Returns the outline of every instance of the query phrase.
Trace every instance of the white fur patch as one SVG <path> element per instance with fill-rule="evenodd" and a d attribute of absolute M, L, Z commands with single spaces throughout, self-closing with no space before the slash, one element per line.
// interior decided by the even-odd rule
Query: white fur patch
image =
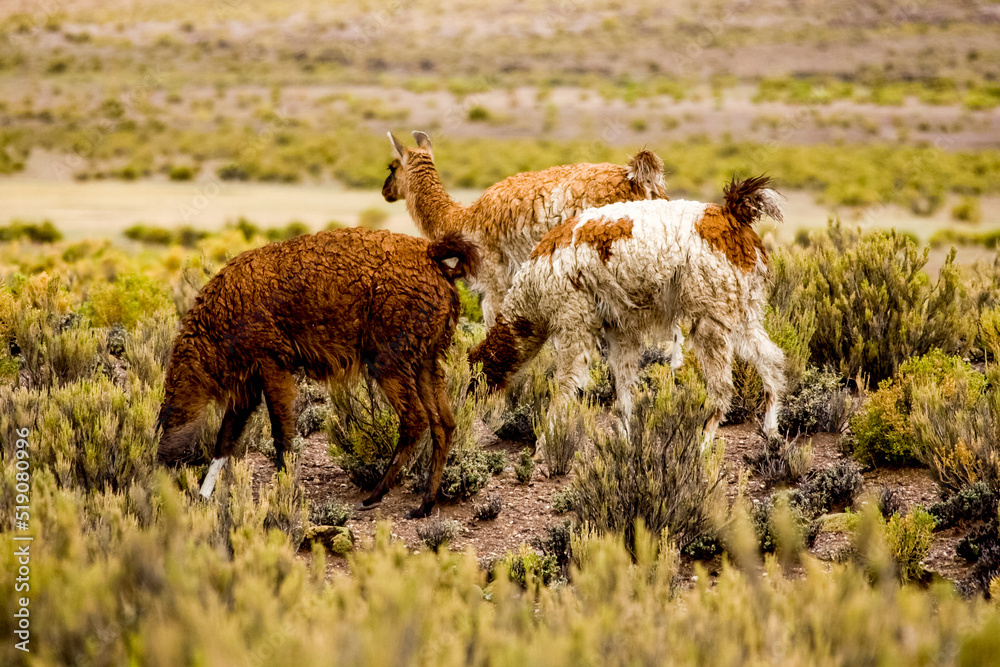
<path fill-rule="evenodd" d="M 453 270 L 459 263 L 459 259 L 455 257 L 450 257 L 442 260 L 442 262 L 447 266 Z"/>
<path fill-rule="evenodd" d="M 227 460 L 227 456 L 213 459 L 200 491 L 200 495 L 207 499 L 211 496 L 222 468 Z"/>

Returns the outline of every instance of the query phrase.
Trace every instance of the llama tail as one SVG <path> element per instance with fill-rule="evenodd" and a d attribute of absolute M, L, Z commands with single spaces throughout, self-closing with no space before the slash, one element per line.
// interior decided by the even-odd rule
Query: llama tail
<path fill-rule="evenodd" d="M 627 163 L 627 176 L 630 181 L 645 193 L 647 199 L 668 199 L 666 192 L 666 184 L 663 173 L 664 169 L 664 163 L 654 152 L 644 149 L 630 157 Z"/>
<path fill-rule="evenodd" d="M 165 391 L 165 398 L 158 415 L 158 428 L 161 434 L 157 454 L 158 464 L 171 466 L 201 462 L 205 454 L 198 450 L 196 442 L 200 431 L 203 413 L 211 397 L 188 364 L 176 364 L 172 362 L 168 370 Z"/>
<path fill-rule="evenodd" d="M 783 204 L 784 198 L 774 190 L 769 188 L 771 184 L 771 178 L 765 175 L 740 180 L 734 177 L 724 189 L 724 210 L 734 219 L 742 225 L 751 226 L 765 215 L 779 223 L 783 222 Z"/>
<path fill-rule="evenodd" d="M 447 232 L 437 239 L 431 242 L 427 250 L 429 258 L 437 263 L 443 275 L 450 281 L 477 275 L 481 258 L 478 246 L 458 232 Z"/>

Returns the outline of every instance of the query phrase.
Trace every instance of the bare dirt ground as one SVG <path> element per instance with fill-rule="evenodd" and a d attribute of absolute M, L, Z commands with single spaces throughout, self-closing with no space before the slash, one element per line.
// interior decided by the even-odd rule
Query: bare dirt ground
<path fill-rule="evenodd" d="M 551 495 L 571 482 L 572 474 L 562 477 L 546 477 L 543 462 L 537 465 L 531 482 L 521 485 L 514 475 L 513 465 L 523 444 L 500 441 L 486 449 L 498 449 L 507 453 L 509 465 L 500 475 L 495 476 L 477 496 L 463 502 L 439 502 L 430 518 L 416 520 L 406 518 L 406 512 L 420 504 L 420 497 L 403 486 L 390 492 L 375 510 L 355 511 L 348 524 L 360 549 L 371 543 L 377 521 L 391 521 L 393 536 L 404 541 L 411 551 L 427 550 L 416 533 L 419 527 L 437 519 L 453 519 L 461 525 L 459 536 L 448 545 L 457 552 L 472 548 L 482 562 L 489 563 L 544 535 L 549 526 L 563 523 L 573 515 L 558 515 L 552 508 Z M 325 437 L 317 434 L 309 438 L 300 456 L 301 480 L 311 504 L 334 500 L 355 505 L 367 495 L 351 483 L 346 474 L 330 457 Z M 865 473 L 865 491 L 876 491 L 881 487 L 891 487 L 900 499 L 903 513 L 918 505 L 928 506 L 939 498 L 939 488 L 925 469 L 879 469 Z M 763 444 L 755 425 L 747 423 L 722 427 L 717 434 L 726 441 L 725 480 L 730 501 L 736 497 L 739 475 L 747 467 L 744 458 L 758 451 Z M 970 567 L 955 554 L 955 546 L 963 534 L 958 528 L 936 533 L 931 549 L 923 564 L 928 573 L 958 582 L 967 576 Z M 835 562 L 849 557 L 850 541 L 846 533 L 822 531 L 808 552 L 820 560 Z M 813 454 L 810 471 L 828 468 L 846 457 L 837 446 L 839 435 L 819 432 L 809 438 Z M 250 452 L 248 458 L 254 472 L 254 485 L 258 490 L 273 478 L 273 464 L 259 452 Z M 473 508 L 491 494 L 500 495 L 504 508 L 495 520 L 481 521 L 475 518 Z M 747 490 L 751 499 L 762 500 L 772 491 L 758 476 L 751 475 Z M 349 567 L 344 559 L 330 558 L 327 567 L 332 572 L 345 572 Z M 681 575 L 688 580 L 694 575 L 691 562 L 686 562 Z M 718 570 L 721 561 L 717 558 L 707 564 L 710 573 Z M 301 557 L 310 557 L 304 547 Z"/>

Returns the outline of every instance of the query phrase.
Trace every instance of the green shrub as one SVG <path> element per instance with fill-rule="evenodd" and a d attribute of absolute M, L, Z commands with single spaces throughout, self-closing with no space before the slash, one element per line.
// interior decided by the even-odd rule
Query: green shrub
<path fill-rule="evenodd" d="M 378 229 L 385 225 L 389 218 L 389 214 L 381 208 L 372 207 L 363 210 L 359 213 L 358 222 L 358 226 L 369 229 Z"/>
<path fill-rule="evenodd" d="M 169 179 L 173 181 L 191 181 L 198 172 L 198 166 L 182 165 L 174 165 L 169 168 Z"/>
<path fill-rule="evenodd" d="M 994 307 L 992 308 L 983 310 L 979 320 L 979 334 L 977 343 L 977 347 L 982 350 L 986 358 L 995 362 L 1000 359 L 1000 307 Z"/>
<path fill-rule="evenodd" d="M 918 456 L 915 423 L 911 419 L 917 396 L 933 388 L 938 392 L 942 400 L 956 402 L 967 410 L 974 405 L 985 384 L 985 379 L 966 362 L 936 350 L 924 356 L 912 358 L 900 366 L 896 377 L 883 381 L 850 421 L 851 430 L 855 440 L 852 454 L 864 465 L 912 465 L 927 457 Z M 950 429 L 946 423 L 938 425 Z"/>
<path fill-rule="evenodd" d="M 844 385 L 843 379 L 838 373 L 831 371 L 823 371 L 814 367 L 807 368 L 797 389 L 784 395 L 778 417 L 780 431 L 790 436 L 809 435 L 820 431 L 838 433 L 843 430 L 854 410 L 854 402 L 850 392 Z"/>
<path fill-rule="evenodd" d="M 96 326 L 110 326 L 118 324 L 130 331 L 134 330 L 139 320 L 145 317 L 160 313 L 165 315 L 174 311 L 173 303 L 166 293 L 149 277 L 137 274 L 120 275 L 113 283 L 105 283 L 94 286 L 90 292 L 88 302 L 84 304 L 83 312 L 89 315 Z"/>
<path fill-rule="evenodd" d="M 479 323 L 483 323 L 483 316 L 481 308 L 481 295 L 476 292 L 470 290 L 464 280 L 459 280 L 455 282 L 458 291 L 461 305 L 461 317 L 465 318 L 471 322 Z"/>
<path fill-rule="evenodd" d="M 330 499 L 322 503 L 313 505 L 311 511 L 310 520 L 313 524 L 323 526 L 344 526 L 351 517 L 353 513 L 353 509 L 351 505 L 334 499 Z"/>
<path fill-rule="evenodd" d="M 330 443 L 330 454 L 345 471 L 352 482 L 361 488 L 367 490 L 374 488 L 387 468 L 399 438 L 399 424 L 397 415 L 376 385 L 361 380 L 353 388 L 332 388 L 330 395 L 332 408 L 325 427 Z"/>
<path fill-rule="evenodd" d="M 970 303 L 952 252 L 946 259 L 934 282 L 923 272 L 928 250 L 919 253 L 913 240 L 895 233 L 875 232 L 854 241 L 834 225 L 822 245 L 805 250 L 814 261 L 804 299 L 797 302 L 796 309 L 815 311 L 816 328 L 810 342 L 812 360 L 817 366 L 837 368 L 845 378 L 862 375 L 872 384 L 891 377 L 902 362 L 911 356 L 926 354 L 936 347 L 948 354 L 962 354 L 970 348 L 975 334 L 975 307 Z"/>
<path fill-rule="evenodd" d="M 897 563 L 900 579 L 904 582 L 920 579 L 924 573 L 922 562 L 929 552 L 936 520 L 922 507 L 915 507 L 907 516 L 894 515 L 887 521 L 885 530 L 889 551 Z"/>
<path fill-rule="evenodd" d="M 124 230 L 123 235 L 128 239 L 154 245 L 169 245 L 173 239 L 173 234 L 168 230 L 161 227 L 149 226 L 139 223 L 129 227 Z"/>
<path fill-rule="evenodd" d="M 554 512 L 558 514 L 564 514 L 571 511 L 575 511 L 579 503 L 579 491 L 574 485 L 570 484 L 553 492 L 550 501 Z"/>
<path fill-rule="evenodd" d="M 953 386 L 924 386 L 915 396 L 910 421 L 913 429 L 916 455 L 931 471 L 937 482 L 944 488 L 955 492 L 982 481 L 994 489 L 1000 489 L 1000 392 L 995 384 L 1000 378 L 996 367 L 989 367 L 987 387 L 983 390 L 981 380 L 960 378 Z"/>
<path fill-rule="evenodd" d="M 706 464 L 702 457 L 702 427 L 710 412 L 704 388 L 689 371 L 676 387 L 670 373 L 659 374 L 655 379 L 655 397 L 650 389 L 637 395 L 628 433 L 596 431 L 590 435 L 594 445 L 594 455 L 582 458 L 576 468 L 577 475 L 573 483 L 578 493 L 576 512 L 580 520 L 599 531 L 625 535 L 627 546 L 634 548 L 636 522 L 641 521 L 656 536 L 666 529 L 681 549 L 703 532 L 710 516 L 712 495 L 722 480 L 721 467 Z"/>
<path fill-rule="evenodd" d="M 864 487 L 864 478 L 858 465 L 851 461 L 841 461 L 834 465 L 812 473 L 799 486 L 793 494 L 793 502 L 807 511 L 812 518 L 822 514 L 838 512 L 851 506 Z"/>
<path fill-rule="evenodd" d="M 503 502 L 501 496 L 494 494 L 490 494 L 482 503 L 478 503 L 473 506 L 473 516 L 480 521 L 490 521 L 496 519 L 500 514 L 503 508 Z"/>
<path fill-rule="evenodd" d="M 460 449 L 450 453 L 442 475 L 441 484 L 439 488 L 439 495 L 449 499 L 464 499 L 476 494 L 488 484 L 496 468 L 496 458 L 488 453 L 478 449 Z"/>
<path fill-rule="evenodd" d="M 438 551 L 456 538 L 460 532 L 461 526 L 457 521 L 448 519 L 434 519 L 422 525 L 418 526 L 416 531 L 419 539 L 428 547 L 434 551 Z"/>
<path fill-rule="evenodd" d="M 575 401 L 566 401 L 557 412 L 551 406 L 545 416 L 533 426 L 542 450 L 549 476 L 561 476 L 569 472 L 575 455 L 587 442 L 587 433 L 596 429 L 595 412 L 591 406 L 581 404 Z"/>
<path fill-rule="evenodd" d="M 796 440 L 789 441 L 780 436 L 772 436 L 764 439 L 763 447 L 756 453 L 752 455 L 744 454 L 744 462 L 753 473 L 759 475 L 768 486 L 783 482 L 793 482 L 802 478 L 808 470 L 812 460 L 812 450 L 811 443 L 801 444 Z"/>
<path fill-rule="evenodd" d="M 50 470 L 59 487 L 91 491 L 128 489 L 132 483 L 148 483 L 154 469 L 154 458 L 157 445 L 156 421 L 163 390 L 151 391 L 146 387 L 132 387 L 127 392 L 105 377 L 96 376 L 57 386 L 31 390 L 0 386 L 0 440 L 3 444 L 5 458 L 12 457 L 16 440 L 15 429 L 28 428 L 31 433 L 33 467 Z"/>
<path fill-rule="evenodd" d="M 278 472 L 274 482 L 266 487 L 260 494 L 260 503 L 265 516 L 262 525 L 263 531 L 278 530 L 287 536 L 292 549 L 297 550 L 304 538 L 310 514 L 308 502 L 299 480 L 300 466 L 291 454 L 286 454 L 286 469 Z"/>
<path fill-rule="evenodd" d="M 522 544 L 516 553 L 509 552 L 502 561 L 501 566 L 505 568 L 509 580 L 524 589 L 529 590 L 538 585 L 547 586 L 555 580 L 559 572 L 559 567 L 556 557 L 551 555 L 539 554 L 526 545 Z"/>
<path fill-rule="evenodd" d="M 986 521 L 996 518 L 998 506 L 998 493 L 983 482 L 978 482 L 953 494 L 945 500 L 932 504 L 927 511 L 934 517 L 937 529 L 941 530 L 949 528 L 961 522 Z"/>
<path fill-rule="evenodd" d="M 515 476 L 521 484 L 527 484 L 533 475 L 535 467 L 532 450 L 529 448 L 524 448 L 521 451 L 518 463 L 515 464 L 514 468 Z"/>
<path fill-rule="evenodd" d="M 959 221 L 977 224 L 982 221 L 982 213 L 979 198 L 965 197 L 951 209 L 951 214 L 952 218 Z"/>
<path fill-rule="evenodd" d="M 487 108 L 481 105 L 472 105 L 467 112 L 467 117 L 470 122 L 484 122 L 492 119 L 492 115 Z"/>
<path fill-rule="evenodd" d="M 33 243 L 54 243 L 62 240 L 63 236 L 50 220 L 46 220 L 40 223 L 27 222 L 15 219 L 8 226 L 0 226 L 0 242 L 7 242 L 21 240 L 26 238 Z"/>
<path fill-rule="evenodd" d="M 821 523 L 800 506 L 793 503 L 788 492 L 777 492 L 758 502 L 754 502 L 750 514 L 750 518 L 759 550 L 766 553 L 781 550 L 794 553 L 804 545 L 811 546 L 819 532 Z"/>
<path fill-rule="evenodd" d="M 266 230 L 265 236 L 270 241 L 279 241 L 286 240 L 311 233 L 311 229 L 305 223 L 294 221 L 284 227 L 270 228 Z"/>

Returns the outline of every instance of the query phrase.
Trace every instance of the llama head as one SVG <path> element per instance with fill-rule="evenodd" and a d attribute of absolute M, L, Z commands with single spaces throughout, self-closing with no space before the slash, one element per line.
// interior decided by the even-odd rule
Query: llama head
<path fill-rule="evenodd" d="M 427 134 L 415 130 L 412 134 L 417 141 L 418 147 L 413 149 L 403 146 L 391 132 L 387 132 L 392 148 L 393 158 L 388 167 L 390 172 L 383 185 L 382 192 L 384 199 L 389 202 L 406 199 L 407 185 L 406 172 L 408 167 L 414 162 L 430 161 L 432 165 L 433 158 L 431 141 Z"/>
<path fill-rule="evenodd" d="M 500 314 L 484 340 L 472 348 L 467 356 L 471 367 L 481 362 L 487 386 L 491 389 L 502 389 L 509 378 L 534 356 L 545 341 L 545 337 L 536 334 L 530 322 L 521 318 L 509 322 Z"/>

